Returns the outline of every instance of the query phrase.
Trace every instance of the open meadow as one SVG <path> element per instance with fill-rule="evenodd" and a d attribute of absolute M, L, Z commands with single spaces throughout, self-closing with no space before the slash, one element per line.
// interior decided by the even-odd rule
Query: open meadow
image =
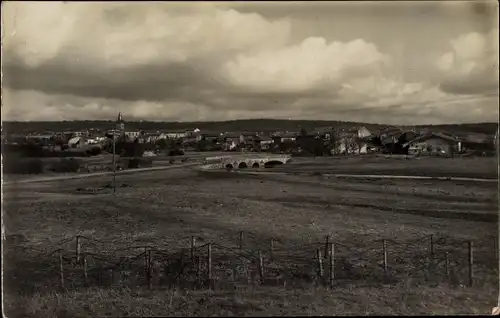
<path fill-rule="evenodd" d="M 190 167 L 117 176 L 117 195 L 107 188 L 92 194 L 77 189 L 104 187 L 111 182 L 111 176 L 43 183 L 4 186 L 4 214 L 7 230 L 7 240 L 4 247 L 5 309 L 7 316 L 60 317 L 112 316 L 221 315 L 349 315 L 488 314 L 497 303 L 498 287 L 498 185 L 492 182 L 371 179 L 338 179 L 315 175 L 249 175 L 223 171 L 200 171 Z M 463 159 L 422 159 L 417 160 L 337 158 L 295 159 L 293 164 L 265 170 L 341 173 L 375 173 L 417 175 L 415 171 L 426 171 L 431 175 L 496 178 L 497 163 L 489 158 Z M 471 247 L 472 242 L 473 271 L 469 270 Z M 85 265 L 75 263 L 75 259 L 85 257 Z M 192 237 L 196 237 L 195 248 L 191 249 Z M 204 282 L 208 274 L 212 282 Z M 75 247 L 77 235 L 80 248 Z"/>
<path fill-rule="evenodd" d="M 327 173 L 352 174 L 400 175 L 415 176 L 445 177 L 486 178 L 497 179 L 498 173 L 498 160 L 494 157 L 458 157 L 454 158 L 440 157 L 431 157 L 427 156 L 417 157 L 392 155 L 363 155 L 365 156 L 339 157 L 293 158 L 296 164 L 277 167 L 274 171 L 294 172 Z"/>

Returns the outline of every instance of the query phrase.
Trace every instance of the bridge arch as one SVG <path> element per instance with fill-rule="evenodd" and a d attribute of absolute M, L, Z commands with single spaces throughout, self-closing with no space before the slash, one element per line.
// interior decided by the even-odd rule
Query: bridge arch
<path fill-rule="evenodd" d="M 264 165 L 265 168 L 270 168 L 274 167 L 278 165 L 283 165 L 283 162 L 278 160 L 271 160 L 267 162 Z"/>
<path fill-rule="evenodd" d="M 225 168 L 228 170 L 232 170 L 234 168 L 233 164 L 229 163 L 225 165 Z"/>
<path fill-rule="evenodd" d="M 243 161 L 238 164 L 238 168 L 241 169 L 248 168 L 248 166 L 246 162 L 244 161 Z"/>
<path fill-rule="evenodd" d="M 254 162 L 252 165 L 252 168 L 256 168 L 255 169 L 260 167 L 259 163 L 258 162 Z"/>

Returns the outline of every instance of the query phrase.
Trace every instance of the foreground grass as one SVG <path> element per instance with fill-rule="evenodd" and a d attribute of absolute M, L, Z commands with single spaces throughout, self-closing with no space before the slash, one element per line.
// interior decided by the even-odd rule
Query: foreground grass
<path fill-rule="evenodd" d="M 115 289 L 92 288 L 79 291 L 38 293 L 32 296 L 7 299 L 5 311 L 8 317 L 55 317 L 138 316 L 287 316 L 304 315 L 308 316 L 331 315 L 406 315 L 487 314 L 494 305 L 492 301 L 486 301 L 473 289 L 451 290 L 445 286 L 430 288 L 411 289 L 402 285 L 373 287 L 351 286 L 332 290 L 320 287 L 315 287 L 300 289 L 290 289 L 274 287 L 242 287 L 229 290 L 182 290 L 178 289 L 148 290 Z"/>
<path fill-rule="evenodd" d="M 272 237 L 292 245 L 324 240 L 325 235 L 330 234 L 335 242 L 363 247 L 364 242 L 383 238 L 405 241 L 432 234 L 485 243 L 477 246 L 477 265 L 488 264 L 488 272 L 477 271 L 478 286 L 470 288 L 418 281 L 408 275 L 390 283 L 368 284 L 368 280 L 347 278 L 333 290 L 310 286 L 284 287 L 237 285 L 215 287 L 214 291 L 157 288 L 152 290 L 100 287 L 58 292 L 57 283 L 21 287 L 18 279 L 6 287 L 4 308 L 8 317 L 154 316 L 271 315 L 348 315 L 487 314 L 496 303 L 496 274 L 492 272 L 492 236 L 498 227 L 495 223 L 448 218 L 443 213 L 496 213 L 496 186 L 481 184 L 456 184 L 448 182 L 378 181 L 345 181 L 291 176 L 250 178 L 224 173 L 220 176 L 199 175 L 190 171 L 169 171 L 120 176 L 118 182 L 133 185 L 127 188 L 120 188 L 115 199 L 109 195 L 75 195 L 75 188 L 101 186 L 110 180 L 105 178 L 27 185 L 5 191 L 4 207 L 9 217 L 7 230 L 24 236 L 23 247 L 50 250 L 59 239 L 80 234 L 109 242 L 98 253 L 110 252 L 132 241 L 153 242 L 168 249 L 189 247 L 189 235 L 201 236 L 205 240 L 231 246 L 237 245 L 239 231 L 253 234 L 256 242 L 267 242 Z M 375 253 L 373 259 L 357 258 L 353 249 L 338 249 L 339 257 L 347 257 L 357 267 L 363 260 L 374 264 L 380 260 L 380 253 Z M 27 269 L 20 260 L 13 258 L 8 265 L 22 275 Z M 434 212 L 435 217 L 406 213 L 408 209 Z M 68 250 L 75 248 L 73 243 L 64 248 Z M 395 252 L 390 249 L 390 263 Z M 33 260 L 37 254 L 27 255 Z M 360 202 L 368 206 L 359 207 Z"/>

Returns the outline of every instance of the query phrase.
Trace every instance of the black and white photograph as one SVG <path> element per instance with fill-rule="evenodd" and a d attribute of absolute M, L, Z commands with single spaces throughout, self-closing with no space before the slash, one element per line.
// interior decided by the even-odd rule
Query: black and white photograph
<path fill-rule="evenodd" d="M 1 226 L 2 313 L 4 317 L 56 317 L 363 316 L 500 315 L 499 196 L 499 2 L 494 0 L 446 1 L 389 1 L 3 1 L 1 9 L 1 117 L 2 193 Z"/>

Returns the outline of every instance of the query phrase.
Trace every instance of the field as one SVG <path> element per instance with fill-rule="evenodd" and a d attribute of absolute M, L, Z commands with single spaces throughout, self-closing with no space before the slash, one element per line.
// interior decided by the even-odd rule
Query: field
<path fill-rule="evenodd" d="M 273 170 L 288 172 L 297 172 L 353 174 L 377 174 L 419 176 L 442 177 L 488 178 L 497 179 L 498 175 L 498 160 L 493 157 L 469 157 L 452 159 L 443 157 L 418 157 L 406 159 L 402 156 L 366 155 L 368 156 L 357 156 L 344 158 L 338 157 L 294 158 L 297 164 L 288 166 L 286 165 Z"/>
<path fill-rule="evenodd" d="M 119 176 L 118 183 L 129 185 L 119 188 L 115 198 L 109 192 L 90 195 L 76 193 L 76 188 L 97 187 L 110 182 L 109 177 L 8 186 L 4 188 L 4 207 L 8 238 L 4 251 L 5 311 L 8 316 L 60 316 L 191 315 L 200 316 L 223 315 L 344 315 L 487 314 L 496 305 L 498 292 L 497 219 L 498 211 L 497 184 L 484 182 L 423 180 L 333 179 L 318 175 L 244 175 L 233 172 L 201 172 L 190 168 Z M 212 290 L 161 286 L 146 287 L 100 286 L 58 288 L 58 276 L 52 277 L 41 270 L 50 259 L 39 256 L 41 251 L 53 250 L 61 239 L 81 234 L 104 243 L 99 248 L 101 253 L 110 253 L 138 242 L 155 244 L 171 251 L 189 247 L 191 235 L 198 237 L 198 245 L 212 242 L 224 247 L 237 247 L 240 232 L 246 233 L 245 250 L 264 249 L 272 237 L 276 243 L 275 266 L 291 266 L 295 259 L 305 273 L 314 272 L 316 246 L 323 246 L 327 234 L 336 245 L 335 286 L 331 288 L 306 279 L 277 284 L 234 281 L 230 284 L 218 282 Z M 450 176 L 495 177 L 496 162 L 487 158 L 402 160 L 396 159 L 364 159 L 364 168 L 354 159 L 296 159 L 294 164 L 268 170 L 343 173 L 391 173 L 412 175 L 425 169 L 432 175 L 441 173 Z M 428 239 L 432 235 L 443 240 L 435 248 L 436 258 L 440 258 L 449 251 L 451 275 L 446 280 L 442 263 L 430 259 Z M 474 286 L 467 287 L 467 243 L 471 239 L 474 244 Z M 381 270 L 381 238 L 389 241 L 389 274 Z M 214 272 L 220 272 L 218 260 L 230 254 L 214 247 Z M 415 242 L 404 248 L 396 248 L 396 243 Z M 299 252 L 307 255 L 300 259 L 293 256 Z M 272 266 L 266 252 L 266 266 Z"/>
<path fill-rule="evenodd" d="M 91 166 L 90 173 L 112 171 L 112 154 L 102 154 L 96 156 L 74 158 L 80 162 L 82 167 L 79 172 L 63 172 L 65 173 L 48 171 L 47 167 L 54 163 L 59 162 L 62 158 L 53 157 L 54 158 L 39 158 L 45 167 L 44 172 L 39 174 L 20 174 L 6 173 L 3 177 L 4 182 L 13 182 L 23 180 L 30 180 L 49 177 L 55 177 L 80 175 L 89 173 L 89 171 L 86 167 Z M 182 164 L 182 159 L 187 159 L 187 162 L 203 162 L 204 157 L 226 155 L 229 153 L 219 152 L 188 152 L 182 156 L 164 156 L 144 157 L 152 159 L 152 167 L 158 167 Z M 122 167 L 126 167 L 126 163 L 129 158 L 121 158 L 118 156 L 116 160 L 119 165 L 121 163 Z M 63 158 L 66 160 L 69 158 Z"/>

